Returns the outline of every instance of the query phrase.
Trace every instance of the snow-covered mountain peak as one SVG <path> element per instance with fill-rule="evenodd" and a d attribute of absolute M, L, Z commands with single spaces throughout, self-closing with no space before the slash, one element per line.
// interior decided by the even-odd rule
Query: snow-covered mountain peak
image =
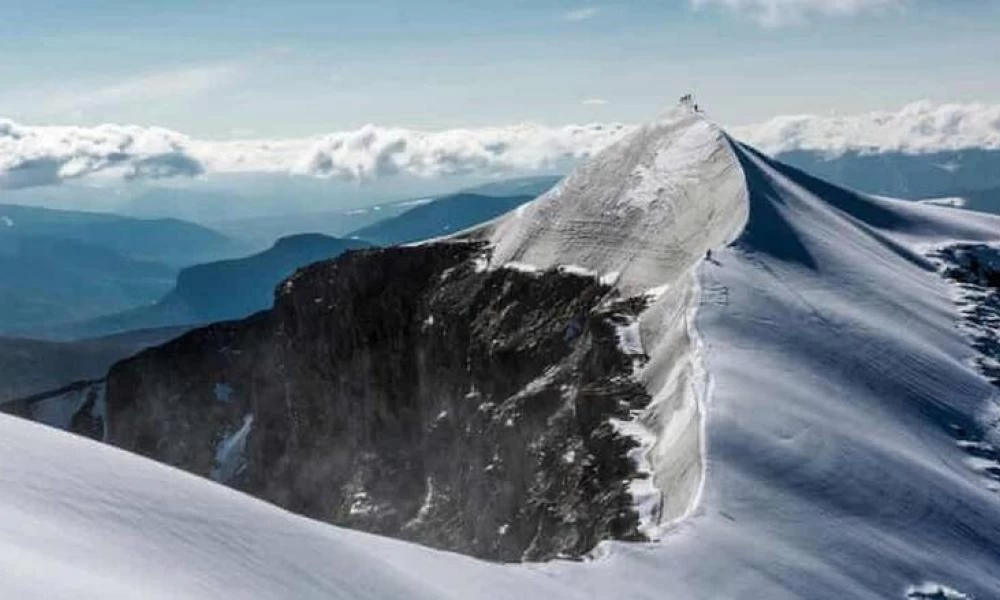
<path fill-rule="evenodd" d="M 746 186 L 728 138 L 719 127 L 691 108 L 683 106 L 669 110 L 652 122 L 636 130 L 589 161 L 549 193 L 493 224 L 489 237 L 495 246 L 494 266 L 515 262 L 543 268 L 572 264 L 617 281 L 617 287 L 628 294 L 639 293 L 672 280 L 710 250 L 731 240 L 746 218 Z"/>
<path fill-rule="evenodd" d="M 653 400 L 632 431 L 642 450 L 636 455 L 653 476 L 634 490 L 638 507 L 649 507 L 647 532 L 663 540 L 661 567 L 676 558 L 704 552 L 705 569 L 691 561 L 676 570 L 674 580 L 698 573 L 697 598 L 733 596 L 711 584 L 721 566 L 755 559 L 765 538 L 769 554 L 791 557 L 843 555 L 838 567 L 785 583 L 780 591 L 769 583 L 745 581 L 739 588 L 752 597 L 828 597 L 817 588 L 851 590 L 850 597 L 904 595 L 915 573 L 975 591 L 989 588 L 989 569 L 967 565 L 997 548 L 971 537 L 948 537 L 955 530 L 996 531 L 1000 521 L 989 486 L 966 463 L 960 445 L 985 434 L 981 415 L 997 411 L 997 390 L 967 366 L 971 350 L 956 328 L 952 295 L 926 256 L 930 248 L 962 241 L 997 241 L 1000 224 L 991 217 L 869 196 L 829 184 L 741 145 L 697 112 L 674 111 L 630 134 L 576 171 L 557 189 L 490 226 L 494 267 L 515 263 L 546 267 L 575 265 L 597 273 L 626 296 L 657 290 L 657 299 L 638 319 L 638 346 L 648 359 L 638 376 Z M 874 579 L 857 557 L 898 557 L 900 549 L 937 548 L 936 554 L 910 557 L 905 569 L 886 558 Z M 865 515 L 865 530 L 846 529 L 828 515 Z M 755 564 L 746 577 L 785 578 L 783 569 Z M 972 512 L 955 513 L 944 507 L 951 501 L 977 507 Z M 923 514 L 911 523 L 894 518 L 909 511 Z M 727 558 L 716 557 L 717 548 L 731 545 Z M 826 534 L 817 539 L 815 522 Z"/>
<path fill-rule="evenodd" d="M 370 513 L 383 481 L 394 498 L 404 486 L 422 492 L 415 517 L 400 530 L 426 532 L 435 514 L 480 527 L 475 539 L 505 539 L 518 523 L 488 521 L 495 493 L 510 482 L 533 482 L 531 502 L 548 518 L 525 528 L 533 545 L 580 521 L 594 482 L 513 471 L 526 454 L 572 474 L 601 457 L 587 441 L 633 437 L 624 454 L 637 468 L 615 482 L 628 491 L 649 544 L 601 541 L 595 561 L 500 565 L 313 523 L 126 454 L 0 417 L 0 533 L 11 559 L 0 569 L 0 596 L 42 598 L 993 598 L 1000 587 L 1000 351 L 994 332 L 1000 296 L 995 264 L 1000 218 L 855 193 L 815 178 L 734 141 L 695 110 L 675 110 L 630 134 L 571 175 L 557 190 L 465 236 L 489 241 L 493 272 L 483 273 L 480 244 L 394 248 L 322 264 L 288 282 L 276 312 L 189 335 L 124 367 L 103 386 L 107 431 L 124 447 L 163 449 L 158 457 L 191 467 L 220 439 L 201 417 L 229 410 L 249 429 L 247 462 L 278 497 L 329 486 L 331 457 L 370 434 L 356 422 L 376 422 L 380 436 L 396 438 L 376 450 L 405 458 L 389 471 L 366 465 L 347 472 L 351 504 L 326 503 L 339 496 L 301 496 L 354 513 Z M 607 347 L 613 352 L 590 356 L 581 340 L 581 314 L 608 318 Z M 484 484 L 467 495 L 471 512 L 454 511 L 440 473 Z M 524 375 L 564 347 L 565 368 Z M 622 367 L 582 381 L 567 378 L 609 361 Z M 526 276 L 503 266 L 559 267 L 564 271 Z M 421 465 L 441 463 L 435 479 L 405 476 Z M 935 266 L 932 249 L 952 261 L 950 283 Z M 384 434 L 391 426 L 427 444 Z M 232 449 L 237 424 L 217 448 Z M 554 406 L 564 430 L 543 411 Z"/>

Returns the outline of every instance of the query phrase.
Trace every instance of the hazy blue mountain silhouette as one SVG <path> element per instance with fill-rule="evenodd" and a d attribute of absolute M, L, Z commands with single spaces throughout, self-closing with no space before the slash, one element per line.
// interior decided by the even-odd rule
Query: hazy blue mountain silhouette
<path fill-rule="evenodd" d="M 80 338 L 114 334 L 133 330 L 180 326 L 192 326 L 204 323 L 242 318 L 271 306 L 275 286 L 298 268 L 314 262 L 338 256 L 347 250 L 370 247 L 369 243 L 362 240 L 333 238 L 317 234 L 304 234 L 280 239 L 268 250 L 247 257 L 197 265 L 183 269 L 177 277 L 175 287 L 154 304 L 56 328 L 53 334 L 58 338 Z"/>
<path fill-rule="evenodd" d="M 346 210 L 338 210 L 298 213 L 268 217 L 253 217 L 213 222 L 208 225 L 225 234 L 244 240 L 260 248 L 268 248 L 276 239 L 308 233 L 314 233 L 334 237 L 343 237 L 358 229 L 400 214 L 410 209 L 418 201 L 407 201 Z"/>
<path fill-rule="evenodd" d="M 41 235 L 10 235 L 0 231 L 0 333 L 30 335 L 55 323 L 92 318 L 110 311 L 122 310 L 154 301 L 170 289 L 178 270 L 161 263 L 130 258 L 110 249 L 81 241 Z"/>
<path fill-rule="evenodd" d="M 990 189 L 962 192 L 948 195 L 963 198 L 966 202 L 961 206 L 966 209 L 997 214 L 1000 214 L 1000 187 L 996 187 Z"/>
<path fill-rule="evenodd" d="M 60 210 L 5 204 L 0 204 L 0 236 L 42 236 L 58 239 L 79 241 L 90 245 L 103 247 L 130 258 L 154 261 L 179 267 L 237 256 L 246 251 L 245 245 L 204 226 L 172 218 L 158 219 L 139 219 L 104 213 Z"/>
<path fill-rule="evenodd" d="M 557 175 L 548 175 L 509 179 L 487 183 L 463 190 L 453 195 L 381 203 L 363 207 L 322 211 L 296 212 L 277 216 L 236 218 L 207 222 L 210 227 L 231 236 L 265 247 L 277 238 L 304 233 L 319 233 L 334 237 L 355 236 L 357 231 L 371 227 L 373 232 L 379 230 L 378 225 L 391 218 L 408 212 L 419 206 L 458 196 L 474 199 L 481 197 L 501 198 L 506 197 L 535 197 L 551 189 L 562 177 Z M 461 221 L 475 224 L 480 217 L 475 213 L 468 217 L 463 217 Z M 419 219 L 424 211 L 418 211 L 415 215 L 411 215 L 408 219 Z M 482 213 L 492 216 L 496 216 L 491 209 Z M 432 229 L 436 224 L 429 224 L 427 230 Z M 504 201 L 499 206 L 507 206 Z"/>
<path fill-rule="evenodd" d="M 430 239 L 456 232 L 492 219 L 534 199 L 534 195 L 507 197 L 500 197 L 462 193 L 440 198 L 417 206 L 397 216 L 354 231 L 349 237 L 370 241 L 379 245 L 393 245 Z"/>
<path fill-rule="evenodd" d="M 918 154 L 907 154 L 899 152 L 872 152 L 852 151 L 839 156 L 832 156 L 816 151 L 796 151 L 779 153 L 775 156 L 781 161 L 839 185 L 874 194 L 907 199 L 918 199 L 951 195 L 956 190 L 981 190 L 1000 186 L 1000 150 L 974 149 Z"/>
<path fill-rule="evenodd" d="M 553 188 L 564 177 L 561 175 L 542 175 L 494 181 L 464 189 L 460 193 L 500 197 L 531 196 L 538 197 Z"/>

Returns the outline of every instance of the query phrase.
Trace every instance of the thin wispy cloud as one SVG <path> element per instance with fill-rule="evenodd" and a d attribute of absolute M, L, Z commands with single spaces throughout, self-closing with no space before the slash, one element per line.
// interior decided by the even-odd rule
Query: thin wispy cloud
<path fill-rule="evenodd" d="M 587 98 L 582 101 L 582 104 L 588 106 L 604 106 L 609 104 L 608 100 L 601 98 Z"/>
<path fill-rule="evenodd" d="M 719 7 L 745 15 L 765 26 L 781 26 L 806 22 L 815 17 L 846 17 L 901 8 L 910 0 L 690 0 L 694 8 Z"/>
<path fill-rule="evenodd" d="M 140 103 L 185 100 L 208 94 L 233 82 L 247 68 L 241 63 L 228 62 L 191 66 L 138 75 L 96 87 L 86 88 L 80 85 L 50 97 L 45 103 L 46 111 L 52 113 L 81 113 L 100 108 L 132 105 Z"/>
<path fill-rule="evenodd" d="M 575 22 L 582 22 L 596 17 L 602 10 L 598 7 L 585 7 L 583 8 L 571 10 L 564 12 L 561 16 L 564 21 Z"/>

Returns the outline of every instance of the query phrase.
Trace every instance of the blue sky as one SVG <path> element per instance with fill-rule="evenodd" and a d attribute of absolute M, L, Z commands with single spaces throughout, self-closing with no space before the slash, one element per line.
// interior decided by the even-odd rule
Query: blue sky
<path fill-rule="evenodd" d="M 642 120 L 690 89 L 718 120 L 735 126 L 786 113 L 844 113 L 896 107 L 914 100 L 997 102 L 1000 93 L 1000 0 L 854 0 L 880 6 L 852 15 L 809 14 L 783 23 L 764 23 L 749 5 L 789 0 L 708 0 L 697 10 L 688 0 L 573 1 L 385 0 L 352 1 L 36 0 L 0 0 L 0 116 L 31 124 L 91 124 L 107 122 L 159 125 L 204 137 L 299 136 L 374 123 L 427 129 L 507 124 L 529 121 L 551 124 Z M 826 8 L 849 0 L 799 0 Z"/>

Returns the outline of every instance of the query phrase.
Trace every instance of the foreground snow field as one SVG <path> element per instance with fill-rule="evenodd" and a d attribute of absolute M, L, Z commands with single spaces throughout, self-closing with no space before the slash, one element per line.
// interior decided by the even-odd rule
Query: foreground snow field
<path fill-rule="evenodd" d="M 655 401 L 643 417 L 645 453 L 638 457 L 653 474 L 652 485 L 634 491 L 657 541 L 646 544 L 602 543 L 592 560 L 531 565 L 497 565 L 312 522 L 197 478 L 99 444 L 12 418 L 0 417 L 0 598 L 363 598 L 511 598 L 831 598 L 1000 597 L 1000 499 L 969 448 L 998 445 L 1000 393 L 973 368 L 974 351 L 959 327 L 954 291 L 924 255 L 954 240 L 1000 242 L 1000 219 L 950 209 L 862 196 L 821 182 L 739 145 L 699 115 L 676 111 L 615 144 L 547 195 L 474 233 L 496 246 L 493 267 L 511 263 L 541 268 L 560 264 L 594 273 L 626 294 L 650 294 L 656 298 L 626 342 L 650 356 L 639 375 Z"/>

